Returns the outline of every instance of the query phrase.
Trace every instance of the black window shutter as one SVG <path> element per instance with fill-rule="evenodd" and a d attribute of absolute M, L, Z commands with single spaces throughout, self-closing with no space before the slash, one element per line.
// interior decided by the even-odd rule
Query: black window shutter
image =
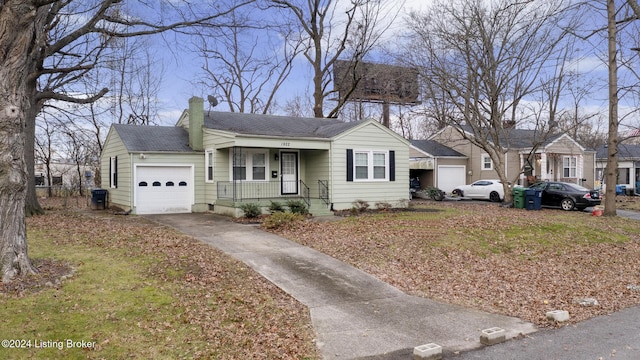
<path fill-rule="evenodd" d="M 347 160 L 346 158 L 347 176 L 347 182 L 353 182 L 353 149 L 348 149 L 346 150 L 346 154 Z"/>
<path fill-rule="evenodd" d="M 113 185 L 116 189 L 118 186 L 118 159 L 117 155 L 114 159 L 114 164 L 115 168 L 114 171 L 114 176 Z"/>
<path fill-rule="evenodd" d="M 391 181 L 395 181 L 395 151 L 391 150 L 389 152 L 389 180 Z"/>
<path fill-rule="evenodd" d="M 109 187 L 112 187 L 113 183 L 112 174 L 112 163 L 111 159 L 113 158 L 110 158 L 109 161 L 109 173 L 108 171 L 109 177 Z"/>

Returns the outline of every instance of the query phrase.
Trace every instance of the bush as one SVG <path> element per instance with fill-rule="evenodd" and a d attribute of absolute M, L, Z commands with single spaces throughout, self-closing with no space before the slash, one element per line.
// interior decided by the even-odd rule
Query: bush
<path fill-rule="evenodd" d="M 269 210 L 271 214 L 279 212 L 285 212 L 285 208 L 284 207 L 281 203 L 272 201 L 270 203 Z"/>
<path fill-rule="evenodd" d="M 243 212 L 244 213 L 244 217 L 249 218 L 256 218 L 262 214 L 262 212 L 261 208 L 258 204 L 254 203 L 245 203 L 240 206 L 240 208 Z"/>
<path fill-rule="evenodd" d="M 265 229 L 278 229 L 304 219 L 303 215 L 295 213 L 277 212 L 266 218 L 262 225 Z"/>
<path fill-rule="evenodd" d="M 388 211 L 392 208 L 392 204 L 391 204 L 387 202 L 377 202 L 375 205 L 376 209 L 382 211 Z"/>
<path fill-rule="evenodd" d="M 353 206 L 354 207 L 360 212 L 365 212 L 369 207 L 370 206 L 368 202 L 367 201 L 358 199 L 352 202 Z"/>
<path fill-rule="evenodd" d="M 303 215 L 307 215 L 309 212 L 306 203 L 305 203 L 301 200 L 289 200 L 288 202 L 287 200 L 287 205 L 291 213 Z"/>

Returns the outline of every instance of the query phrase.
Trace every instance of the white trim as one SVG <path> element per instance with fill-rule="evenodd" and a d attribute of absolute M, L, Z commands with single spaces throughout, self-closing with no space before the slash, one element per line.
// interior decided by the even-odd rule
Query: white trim
<path fill-rule="evenodd" d="M 269 149 L 263 148 L 238 148 L 245 157 L 245 167 L 246 171 L 245 175 L 245 179 L 238 179 L 235 181 L 246 181 L 265 182 L 270 181 L 270 160 L 269 156 L 270 152 Z M 253 160 L 252 156 L 255 154 L 265 154 L 265 178 L 257 180 L 253 179 Z M 234 181 L 234 165 L 233 167 L 234 158 L 233 160 L 234 153 L 233 149 L 229 149 L 229 181 Z M 250 173 L 249 168 L 251 171 Z"/>
<path fill-rule="evenodd" d="M 209 149 L 205 149 L 204 170 L 205 174 L 204 178 L 206 183 L 212 183 L 214 182 L 215 172 L 215 149 L 211 148 L 207 148 Z M 212 170 L 211 178 L 209 178 L 209 159 L 211 160 L 211 164 Z"/>
<path fill-rule="evenodd" d="M 353 182 L 382 182 L 389 181 L 390 164 L 389 159 L 389 150 L 375 150 L 353 149 Z M 374 154 L 383 154 L 385 162 L 385 174 L 384 178 L 374 178 L 374 171 L 375 167 L 374 162 Z M 358 153 L 363 154 L 367 154 L 367 178 L 358 178 L 356 168 L 357 170 L 357 163 L 356 158 Z"/>
<path fill-rule="evenodd" d="M 494 170 L 494 167 L 493 160 L 488 153 L 482 153 L 481 156 L 481 160 L 480 165 L 481 171 L 490 171 Z M 489 159 L 490 163 L 490 167 L 489 168 L 485 168 L 485 159 Z"/>
<path fill-rule="evenodd" d="M 190 168 L 190 179 L 188 185 L 187 185 L 190 191 L 190 202 L 192 206 L 195 204 L 195 168 L 194 164 L 167 163 L 135 163 L 133 167 L 133 180 L 131 184 L 133 191 L 133 207 L 136 208 L 138 204 L 137 205 L 138 192 L 137 194 L 138 182 L 138 167 L 175 167 Z"/>

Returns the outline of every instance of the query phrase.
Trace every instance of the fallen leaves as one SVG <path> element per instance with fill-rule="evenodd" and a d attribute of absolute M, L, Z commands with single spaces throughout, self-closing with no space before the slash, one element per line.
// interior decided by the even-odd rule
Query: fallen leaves
<path fill-rule="evenodd" d="M 132 321 L 134 326 L 145 330 L 149 337 L 156 340 L 161 353 L 161 347 L 183 347 L 185 357 L 226 359 L 247 358 L 279 358 L 288 359 L 313 358 L 317 356 L 308 309 L 244 265 L 219 251 L 190 237 L 135 216 L 116 216 L 106 212 L 50 210 L 46 215 L 28 218 L 28 230 L 60 246 L 81 246 L 96 247 L 117 255 L 146 259 L 141 265 L 141 273 L 151 279 L 161 279 L 173 293 L 169 304 L 166 299 L 154 297 L 154 291 L 149 291 L 147 302 L 149 309 L 172 307 L 179 309 L 175 318 L 170 321 L 152 319 L 125 319 L 114 313 L 109 321 Z M 73 265 L 79 268 L 93 265 L 87 262 Z M 187 344 L 177 340 L 185 338 L 199 346 Z M 107 339 L 109 334 L 100 334 L 98 338 Z"/>
<path fill-rule="evenodd" d="M 278 233 L 349 263 L 409 293 L 492 312 L 515 316 L 542 326 L 554 326 L 544 318 L 547 311 L 559 309 L 569 310 L 572 323 L 640 304 L 640 292 L 630 290 L 628 284 L 640 284 L 640 222 L 625 219 L 593 218 L 584 213 L 553 210 L 530 211 L 504 208 L 493 205 L 432 203 L 428 206 L 440 208 L 441 213 L 396 213 L 367 215 L 335 222 L 302 222 Z M 599 305 L 585 306 L 573 302 L 575 298 L 596 298 Z"/>

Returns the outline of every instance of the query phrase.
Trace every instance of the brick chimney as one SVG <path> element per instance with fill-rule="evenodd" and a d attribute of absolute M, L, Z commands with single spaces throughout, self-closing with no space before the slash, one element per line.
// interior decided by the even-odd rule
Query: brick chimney
<path fill-rule="evenodd" d="M 192 149 L 196 151 L 200 151 L 204 150 L 203 145 L 203 136 L 204 114 L 204 99 L 195 96 L 189 99 L 189 145 Z"/>

